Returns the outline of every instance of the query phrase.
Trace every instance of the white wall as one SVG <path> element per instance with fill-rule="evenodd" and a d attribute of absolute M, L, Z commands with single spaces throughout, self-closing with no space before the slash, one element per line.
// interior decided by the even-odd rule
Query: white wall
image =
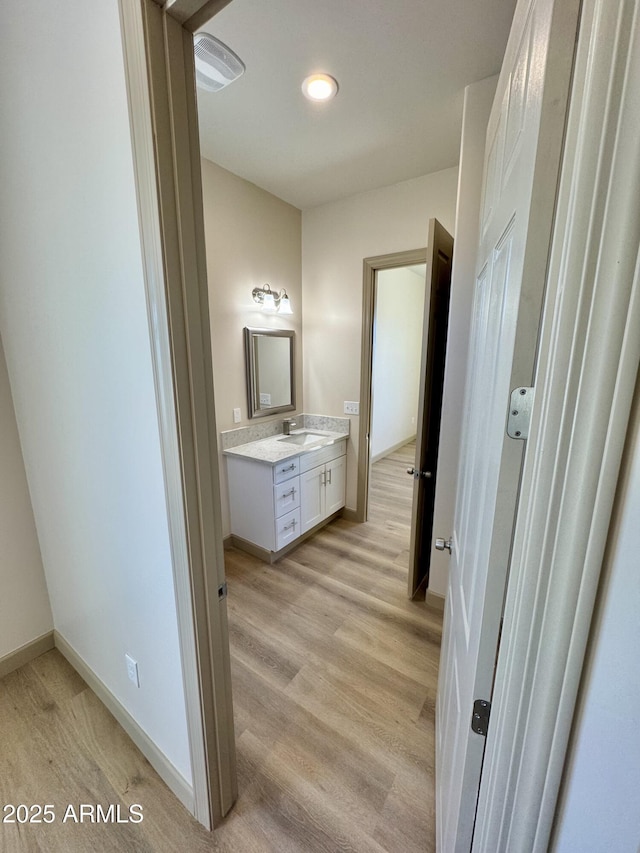
<path fill-rule="evenodd" d="M 53 4 L 44 0 L 8 0 L 0 6 L 0 105 L 3 151 L 0 167 L 0 325 L 55 626 L 189 783 L 191 774 L 164 489 L 143 280 L 117 0 L 94 3 L 76 0 Z M 126 677 L 125 651 L 139 661 L 141 687 L 137 689 Z"/>
<path fill-rule="evenodd" d="M 204 215 L 210 309 L 216 417 L 217 428 L 221 431 L 248 424 L 243 327 L 294 329 L 296 333 L 295 345 L 296 359 L 297 412 L 303 412 L 302 383 L 302 357 L 301 211 L 206 159 L 202 159 Z M 251 290 L 266 283 L 274 290 L 286 289 L 293 309 L 293 315 L 265 314 L 252 299 Z M 220 462 L 223 523 L 224 536 L 230 533 L 226 465 L 222 456 Z M 241 409 L 241 423 L 233 424 L 233 410 L 236 406 Z M 258 420 L 283 420 L 281 415 Z"/>
<path fill-rule="evenodd" d="M 3 349 L 0 341 L 0 643 L 0 659 L 53 629 L 53 622 L 21 450 Z"/>
<path fill-rule="evenodd" d="M 302 261 L 304 298 L 303 317 L 305 357 L 304 366 L 305 411 L 342 417 L 344 400 L 359 400 L 362 314 L 363 259 L 372 256 L 415 249 L 426 246 L 428 219 L 435 216 L 452 234 L 455 222 L 455 204 L 458 169 L 454 168 L 355 196 L 302 212 Z M 347 446 L 347 507 L 355 510 L 357 486 L 358 416 L 351 416 L 351 433 Z"/>
<path fill-rule="evenodd" d="M 418 404 L 425 290 L 425 268 L 423 264 L 421 273 L 410 267 L 395 268 L 377 271 L 376 280 L 372 389 L 372 412 L 370 438 L 371 461 L 375 461 L 415 437 Z"/>
<path fill-rule="evenodd" d="M 461 430 L 461 412 L 464 406 L 468 345 L 476 272 L 476 260 L 486 129 L 498 79 L 498 75 L 468 86 L 465 90 L 453 263 L 452 274 L 449 331 L 448 336 L 434 516 L 434 536 L 448 538 L 453 528 Z M 428 589 L 435 593 L 445 595 L 447 587 L 449 560 L 449 554 L 433 550 Z"/>
<path fill-rule="evenodd" d="M 586 666 L 578 705 L 577 722 L 573 735 L 559 807 L 554 849 L 555 853 L 600 853 L 605 850 L 620 853 L 636 853 L 640 848 L 640 737 L 638 733 L 638 710 L 640 706 L 640 679 L 638 675 L 638 652 L 640 648 L 640 574 L 639 570 L 640 530 L 640 405 L 637 399 L 634 420 L 623 465 L 623 477 L 613 521 Z"/>

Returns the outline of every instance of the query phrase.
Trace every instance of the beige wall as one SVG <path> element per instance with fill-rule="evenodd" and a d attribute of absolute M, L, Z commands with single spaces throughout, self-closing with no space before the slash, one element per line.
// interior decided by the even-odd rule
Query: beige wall
<path fill-rule="evenodd" d="M 362 326 L 362 302 L 363 258 L 426 246 L 428 220 L 435 216 L 452 234 L 454 229 L 458 169 L 453 168 L 311 209 L 303 213 L 302 255 L 304 298 L 304 369 L 305 411 L 342 417 L 344 400 L 360 400 L 360 357 Z M 351 416 L 351 435 L 348 443 L 347 508 L 356 508 L 358 417 Z"/>
<path fill-rule="evenodd" d="M 243 333 L 244 326 L 293 329 L 296 333 L 296 365 L 297 411 L 303 411 L 302 384 L 303 347 L 302 335 L 301 212 L 296 208 L 203 158 L 202 167 L 207 268 L 209 286 L 215 399 L 217 428 L 221 431 L 248 424 Z M 265 284 L 276 290 L 286 288 L 293 310 L 293 315 L 264 314 L 250 296 L 253 287 Z M 223 457 L 220 466 L 224 535 L 230 532 L 226 471 Z M 233 423 L 233 408 L 241 408 L 242 420 L 238 425 Z M 273 420 L 281 420 L 283 416 L 274 416 Z M 263 417 L 260 422 L 272 419 Z"/>
<path fill-rule="evenodd" d="M 21 450 L 3 349 L 0 342 L 0 602 L 0 659 L 10 653 L 53 629 L 53 622 Z"/>

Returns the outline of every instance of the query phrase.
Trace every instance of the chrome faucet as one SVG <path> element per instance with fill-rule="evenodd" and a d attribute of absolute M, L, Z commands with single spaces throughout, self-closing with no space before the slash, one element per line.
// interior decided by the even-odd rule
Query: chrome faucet
<path fill-rule="evenodd" d="M 283 435 L 290 435 L 291 427 L 295 428 L 298 424 L 291 418 L 285 418 L 283 421 Z"/>

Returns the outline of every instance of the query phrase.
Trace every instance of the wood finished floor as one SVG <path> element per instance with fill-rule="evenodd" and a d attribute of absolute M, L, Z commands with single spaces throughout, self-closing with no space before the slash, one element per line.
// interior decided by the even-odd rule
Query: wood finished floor
<path fill-rule="evenodd" d="M 411 479 L 403 472 L 412 461 L 410 446 L 373 465 L 370 520 L 365 526 L 338 520 L 272 567 L 238 551 L 227 551 L 228 598 L 240 797 L 231 814 L 214 834 L 207 833 L 182 808 L 96 697 L 55 650 L 0 681 L 0 802 L 53 802 L 61 815 L 67 803 L 142 803 L 145 817 L 141 824 L 20 826 L 0 825 L 1 851 L 194 851 L 217 850 L 233 853 L 336 851 L 426 853 L 434 849 L 434 710 L 442 616 L 423 603 L 408 602 L 406 594 Z"/>

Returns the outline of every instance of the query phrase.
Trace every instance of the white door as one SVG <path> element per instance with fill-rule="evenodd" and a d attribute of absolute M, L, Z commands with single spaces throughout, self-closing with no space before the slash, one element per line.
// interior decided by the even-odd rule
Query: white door
<path fill-rule="evenodd" d="M 470 728 L 474 699 L 490 700 L 516 506 L 524 440 L 507 437 L 506 426 L 511 389 L 532 385 L 538 331 L 578 13 L 579 0 L 523 0 L 518 4 L 487 132 L 484 185 L 461 458 L 457 494 L 436 714 L 436 818 L 437 850 L 441 852 L 470 850 L 485 739 Z"/>

